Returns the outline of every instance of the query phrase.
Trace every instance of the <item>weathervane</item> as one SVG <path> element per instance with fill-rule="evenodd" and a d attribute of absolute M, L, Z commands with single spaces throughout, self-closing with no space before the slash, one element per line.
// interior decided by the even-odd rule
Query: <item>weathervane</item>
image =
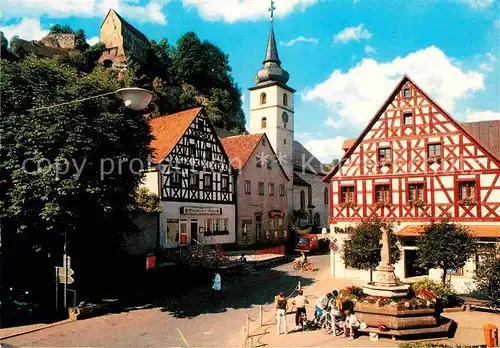
<path fill-rule="evenodd" d="M 274 1 L 272 0 L 270 1 L 271 5 L 270 3 L 270 8 L 267 10 L 270 11 L 270 21 L 273 22 L 274 20 L 274 10 L 276 9 L 274 5 Z"/>

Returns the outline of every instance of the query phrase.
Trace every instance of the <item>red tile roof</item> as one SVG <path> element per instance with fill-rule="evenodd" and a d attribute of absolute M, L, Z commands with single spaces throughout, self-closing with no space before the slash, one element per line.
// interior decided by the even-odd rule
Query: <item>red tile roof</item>
<path fill-rule="evenodd" d="M 202 107 L 196 108 L 169 115 L 155 118 L 150 121 L 152 132 L 154 138 L 151 143 L 151 147 L 153 148 L 153 159 L 154 163 L 159 163 L 169 154 L 189 127 L 198 114 L 202 111 Z"/>
<path fill-rule="evenodd" d="M 464 225 L 470 231 L 472 235 L 476 237 L 491 238 L 500 238 L 500 225 L 469 225 L 471 226 Z M 425 226 L 421 225 L 419 226 L 407 226 L 400 230 L 397 235 L 404 237 L 415 237 L 420 235 L 424 230 Z"/>
<path fill-rule="evenodd" d="M 486 148 L 495 156 L 500 159 L 500 120 L 494 120 L 490 121 L 484 121 L 461 123 L 460 125 L 471 135 L 480 143 Z"/>
<path fill-rule="evenodd" d="M 343 143 L 342 149 L 344 150 L 348 150 L 355 144 L 356 140 L 357 139 L 345 139 Z"/>
<path fill-rule="evenodd" d="M 241 135 L 228 137 L 221 139 L 224 149 L 226 152 L 235 169 L 241 169 L 245 166 L 252 154 L 264 135 L 264 133 L 259 134 Z"/>

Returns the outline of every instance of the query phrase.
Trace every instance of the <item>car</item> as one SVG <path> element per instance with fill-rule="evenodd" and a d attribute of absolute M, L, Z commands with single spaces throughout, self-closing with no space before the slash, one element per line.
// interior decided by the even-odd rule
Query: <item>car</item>
<path fill-rule="evenodd" d="M 314 234 L 304 234 L 298 236 L 298 240 L 296 246 L 296 251 L 300 251 L 309 252 L 314 251 L 319 249 L 319 243 L 318 236 Z"/>

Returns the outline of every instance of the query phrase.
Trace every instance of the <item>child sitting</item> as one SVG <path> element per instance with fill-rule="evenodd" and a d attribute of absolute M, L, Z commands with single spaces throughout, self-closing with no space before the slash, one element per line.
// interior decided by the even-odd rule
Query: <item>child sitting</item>
<path fill-rule="evenodd" d="M 345 311 L 346 319 L 344 325 L 344 337 L 347 337 L 349 334 L 349 339 L 347 340 L 354 340 L 354 331 L 358 329 L 360 325 L 359 321 L 354 314 L 353 314 L 348 310 Z"/>

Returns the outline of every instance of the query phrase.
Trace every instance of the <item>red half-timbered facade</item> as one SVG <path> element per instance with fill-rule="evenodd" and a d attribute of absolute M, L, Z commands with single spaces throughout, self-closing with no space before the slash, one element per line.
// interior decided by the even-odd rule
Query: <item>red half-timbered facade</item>
<path fill-rule="evenodd" d="M 452 221 L 464 223 L 500 223 L 500 162 L 469 134 L 412 81 L 405 76 L 366 128 L 334 169 L 323 179 L 330 183 L 330 220 L 334 227 L 342 227 L 374 214 L 403 223 L 422 222 L 447 217 Z"/>

